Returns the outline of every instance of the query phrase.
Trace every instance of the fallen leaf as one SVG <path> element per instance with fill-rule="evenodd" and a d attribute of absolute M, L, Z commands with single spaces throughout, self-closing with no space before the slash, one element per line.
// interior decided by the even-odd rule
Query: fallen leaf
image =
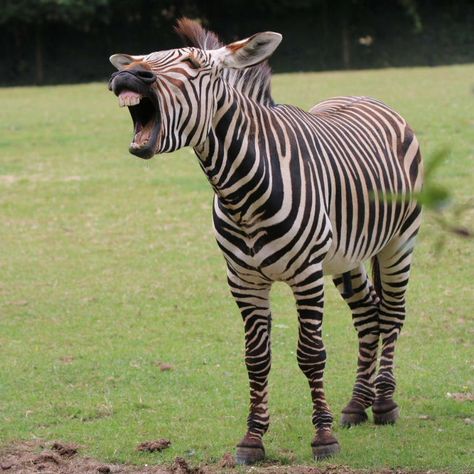
<path fill-rule="evenodd" d="M 17 300 L 19 301 L 14 301 L 10 302 L 11 305 L 18 306 L 25 306 L 29 304 L 28 301 L 24 300 Z"/>
<path fill-rule="evenodd" d="M 162 371 L 169 371 L 174 369 L 174 366 L 172 364 L 166 363 L 159 363 L 158 366 L 161 372 Z"/>
<path fill-rule="evenodd" d="M 86 303 L 96 302 L 97 300 L 97 298 L 95 297 L 83 297 L 81 300 L 81 302 Z"/>
<path fill-rule="evenodd" d="M 430 416 L 426 415 L 420 415 L 418 418 L 421 420 L 430 420 L 431 418 Z"/>
<path fill-rule="evenodd" d="M 447 397 L 457 401 L 465 402 L 466 401 L 474 401 L 474 393 L 452 393 L 448 392 L 446 395 Z"/>

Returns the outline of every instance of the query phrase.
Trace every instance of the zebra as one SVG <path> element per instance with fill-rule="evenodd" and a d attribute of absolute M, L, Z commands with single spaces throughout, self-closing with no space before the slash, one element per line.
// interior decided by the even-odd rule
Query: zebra
<path fill-rule="evenodd" d="M 332 431 L 333 417 L 322 386 L 326 357 L 322 336 L 324 294 L 323 275 L 329 275 L 350 308 L 359 343 L 356 379 L 350 401 L 342 411 L 341 425 L 350 426 L 365 422 L 370 407 L 376 424 L 396 423 L 400 410 L 395 402 L 394 351 L 405 317 L 405 299 L 415 240 L 421 221 L 421 208 L 415 199 L 422 186 L 422 163 L 418 140 L 404 118 L 383 103 L 370 97 L 337 97 L 322 102 L 306 112 L 295 106 L 275 104 L 270 91 L 271 71 L 267 61 L 283 38 L 276 32 L 263 32 L 225 46 L 216 35 L 190 19 L 180 19 L 175 28 L 187 46 L 143 55 L 114 54 L 109 59 L 118 71 L 112 74 L 109 85 L 122 106 L 128 106 L 135 127 L 129 152 L 144 159 L 188 146 L 193 147 L 199 163 L 213 189 L 213 221 L 216 239 L 226 261 L 228 286 L 242 314 L 245 332 L 245 362 L 249 376 L 250 402 L 246 433 L 236 448 L 236 462 L 250 465 L 265 458 L 263 436 L 269 427 L 268 380 L 271 363 L 271 317 L 269 294 L 273 281 L 288 283 L 296 300 L 298 327 L 297 363 L 309 382 L 313 406 L 312 421 L 316 432 L 311 443 L 314 459 L 321 459 L 340 452 L 340 446 Z M 372 260 L 372 277 L 368 275 L 365 263 Z"/>

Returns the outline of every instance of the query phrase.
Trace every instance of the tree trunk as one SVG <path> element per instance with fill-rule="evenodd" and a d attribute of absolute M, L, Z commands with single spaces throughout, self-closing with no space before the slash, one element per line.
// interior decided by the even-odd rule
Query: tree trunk
<path fill-rule="evenodd" d="M 341 43 L 342 61 L 344 69 L 350 69 L 351 65 L 350 37 L 349 27 L 348 25 L 347 16 L 344 14 L 342 18 L 341 31 Z"/>
<path fill-rule="evenodd" d="M 39 23 L 37 26 L 36 24 L 35 45 L 35 81 L 37 85 L 43 84 L 44 80 L 44 49 L 43 40 L 42 27 Z"/>
<path fill-rule="evenodd" d="M 330 44 L 329 29 L 330 22 L 329 20 L 328 7 L 327 0 L 323 0 L 321 4 L 321 19 L 322 23 L 321 36 L 323 47 L 321 49 L 322 69 L 328 69 L 328 46 Z"/>

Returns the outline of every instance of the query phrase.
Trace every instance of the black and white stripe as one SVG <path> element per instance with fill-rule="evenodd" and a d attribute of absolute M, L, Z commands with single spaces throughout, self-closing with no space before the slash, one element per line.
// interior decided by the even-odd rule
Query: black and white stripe
<path fill-rule="evenodd" d="M 317 428 L 312 450 L 321 457 L 335 451 L 338 445 L 331 433 L 333 417 L 324 396 L 323 379 L 326 356 L 321 331 L 324 301 L 323 274 L 333 275 L 334 282 L 351 309 L 359 340 L 358 368 L 352 399 L 343 411 L 345 424 L 353 424 L 366 420 L 365 409 L 372 406 L 377 421 L 395 421 L 393 361 L 395 344 L 405 317 L 405 299 L 414 242 L 420 223 L 420 209 L 415 198 L 422 185 L 421 155 L 415 135 L 402 117 L 381 102 L 367 97 L 338 97 L 319 104 L 307 112 L 292 106 L 274 104 L 270 94 L 270 73 L 266 63 L 256 65 L 259 47 L 267 48 L 262 58 L 280 42 L 272 33 L 264 33 L 224 47 L 215 36 L 194 23 L 183 21 L 177 29 L 193 46 L 139 57 L 156 75 L 155 93 L 158 99 L 161 128 L 156 153 L 169 152 L 188 145 L 193 146 L 202 168 L 215 192 L 213 216 L 217 242 L 227 262 L 230 289 L 241 311 L 245 328 L 245 357 L 250 383 L 250 410 L 247 434 L 239 445 L 245 463 L 254 461 L 248 450 L 263 450 L 262 437 L 269 425 L 268 398 L 268 377 L 271 363 L 269 290 L 273 281 L 285 281 L 292 289 L 296 300 L 299 322 L 297 361 L 309 382 L 313 403 L 313 424 Z M 363 264 L 373 259 L 374 275 L 372 282 Z M 377 353 L 380 340 L 381 357 L 377 372 Z"/>

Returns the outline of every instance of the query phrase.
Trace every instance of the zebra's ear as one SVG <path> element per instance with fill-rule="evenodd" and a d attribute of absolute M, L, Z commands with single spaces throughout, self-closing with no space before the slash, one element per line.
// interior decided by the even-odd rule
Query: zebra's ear
<path fill-rule="evenodd" d="M 134 56 L 126 54 L 113 54 L 115 55 L 110 56 L 109 60 L 112 64 L 115 67 L 120 71 L 133 62 L 142 60 L 145 56 L 141 55 L 142 56 Z"/>
<path fill-rule="evenodd" d="M 212 52 L 215 58 L 225 67 L 240 69 L 255 65 L 265 60 L 273 53 L 280 43 L 282 39 L 282 35 L 274 32 L 262 32 L 254 35 L 246 39 L 232 43 Z"/>

